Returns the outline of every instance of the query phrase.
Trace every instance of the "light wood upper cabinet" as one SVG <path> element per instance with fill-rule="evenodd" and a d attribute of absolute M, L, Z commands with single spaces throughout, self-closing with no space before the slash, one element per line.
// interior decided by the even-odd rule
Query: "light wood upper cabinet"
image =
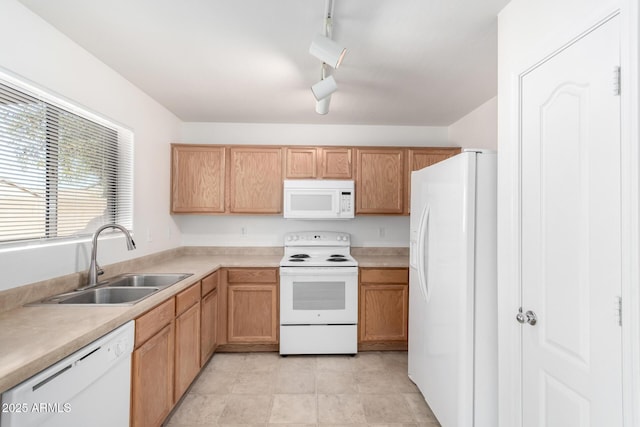
<path fill-rule="evenodd" d="M 457 148 L 412 148 L 408 149 L 408 168 L 409 172 L 418 170 L 446 159 L 460 153 L 462 149 L 455 147 Z"/>
<path fill-rule="evenodd" d="M 225 148 L 217 146 L 172 145 L 171 209 L 172 213 L 221 213 L 225 211 Z"/>
<path fill-rule="evenodd" d="M 229 167 L 229 182 L 230 202 L 229 213 L 280 213 L 282 209 L 283 176 L 282 171 L 282 148 L 244 147 L 234 146 L 229 149 L 230 156 Z"/>
<path fill-rule="evenodd" d="M 405 168 L 404 161 L 405 149 L 367 148 L 356 148 L 356 214 L 404 214 L 405 187 Z"/>
<path fill-rule="evenodd" d="M 408 338 L 408 268 L 360 268 L 359 304 L 359 349 L 364 350 L 403 350 L 407 348 Z"/>
<path fill-rule="evenodd" d="M 406 210 L 410 214 L 411 177 L 411 172 L 427 167 L 453 156 L 461 152 L 460 148 L 454 147 L 456 148 L 410 148 L 407 152 L 407 194 Z"/>
<path fill-rule="evenodd" d="M 317 164 L 318 162 L 317 149 L 313 147 L 287 147 L 285 150 L 286 161 L 285 168 L 285 177 L 288 179 L 312 179 L 317 177 Z"/>
<path fill-rule="evenodd" d="M 320 150 L 320 170 L 319 174 L 321 178 L 330 179 L 352 179 L 352 148 L 336 147 L 323 147 L 318 150 Z"/>
<path fill-rule="evenodd" d="M 355 179 L 356 201 L 355 211 L 356 215 L 369 214 L 408 215 L 410 207 L 410 172 L 426 167 L 459 153 L 461 148 L 423 147 L 350 147 L 330 146 L 310 147 L 288 146 L 246 146 L 188 145 L 172 144 L 171 213 L 241 214 L 277 214 L 282 212 L 283 179 Z"/>
<path fill-rule="evenodd" d="M 352 149 L 344 147 L 285 147 L 285 175 L 286 179 L 352 179 Z"/>

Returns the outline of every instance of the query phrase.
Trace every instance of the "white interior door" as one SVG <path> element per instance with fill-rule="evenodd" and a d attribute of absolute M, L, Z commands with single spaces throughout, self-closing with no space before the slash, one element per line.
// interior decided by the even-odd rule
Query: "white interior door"
<path fill-rule="evenodd" d="M 622 426 L 621 333 L 615 304 L 621 292 L 621 180 L 620 97 L 614 91 L 614 68 L 619 65 L 619 18 L 614 17 L 522 76 L 521 156 L 522 224 L 522 307 L 524 312 L 533 311 L 537 317 L 537 324 L 522 324 L 522 384 L 523 426 L 568 427 Z"/>

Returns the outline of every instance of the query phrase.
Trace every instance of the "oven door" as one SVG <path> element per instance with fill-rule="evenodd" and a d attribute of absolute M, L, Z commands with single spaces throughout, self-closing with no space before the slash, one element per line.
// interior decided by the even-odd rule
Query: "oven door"
<path fill-rule="evenodd" d="M 280 267 L 280 324 L 285 325 L 324 324 L 357 324 L 358 312 L 358 290 L 357 267 Z"/>

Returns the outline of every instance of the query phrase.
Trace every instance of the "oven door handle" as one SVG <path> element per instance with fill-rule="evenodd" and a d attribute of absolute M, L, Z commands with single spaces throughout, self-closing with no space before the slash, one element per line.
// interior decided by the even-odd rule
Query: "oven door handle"
<path fill-rule="evenodd" d="M 321 267 L 317 268 L 309 267 L 280 267 L 280 276 L 294 276 L 298 277 L 305 276 L 309 276 L 313 280 L 318 280 L 318 276 L 357 276 L 358 272 L 357 267 Z"/>

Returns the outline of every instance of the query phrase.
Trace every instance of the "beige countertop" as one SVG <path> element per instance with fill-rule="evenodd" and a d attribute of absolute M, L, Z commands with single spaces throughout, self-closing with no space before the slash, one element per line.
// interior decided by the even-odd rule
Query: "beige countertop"
<path fill-rule="evenodd" d="M 145 267 L 133 268 L 127 272 L 180 273 L 191 273 L 191 276 L 131 306 L 83 306 L 55 305 L 19 307 L 0 313 L 0 393 L 16 385 L 102 336 L 121 325 L 133 319 L 195 283 L 212 272 L 222 267 L 278 267 L 282 254 L 263 255 L 247 253 L 235 255 L 201 254 L 192 251 L 191 253 L 180 253 L 156 263 L 146 263 Z M 361 267 L 408 267 L 408 256 L 395 254 L 354 254 Z"/>

